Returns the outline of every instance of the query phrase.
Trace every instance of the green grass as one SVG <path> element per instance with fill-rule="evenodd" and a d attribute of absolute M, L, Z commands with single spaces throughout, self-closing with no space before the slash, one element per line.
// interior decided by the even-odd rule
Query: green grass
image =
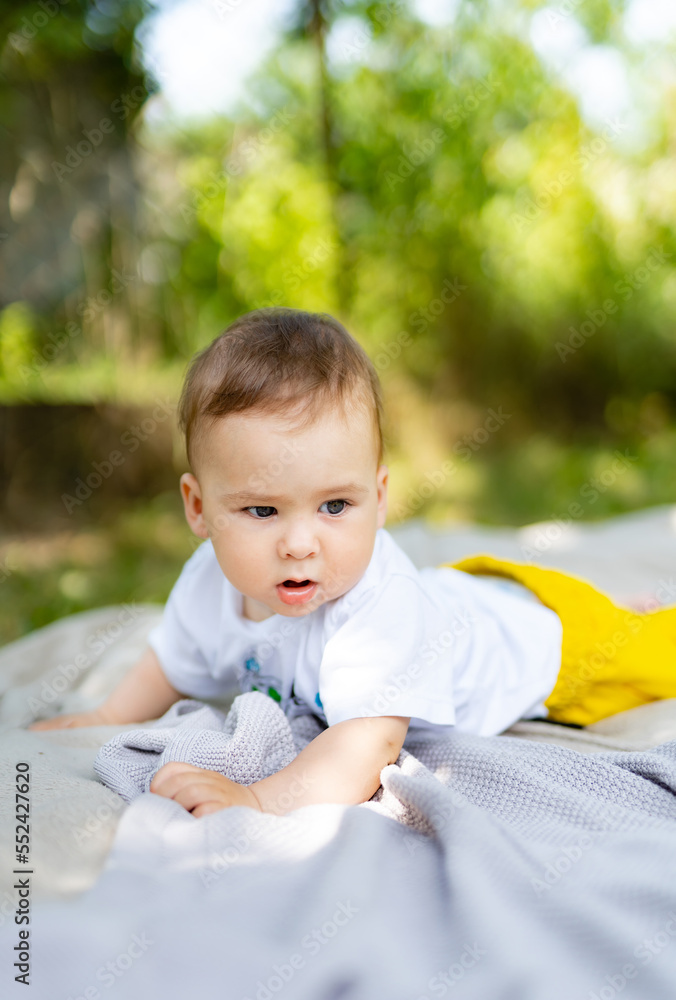
<path fill-rule="evenodd" d="M 164 602 L 184 562 L 194 550 L 193 538 L 185 522 L 178 495 L 164 494 L 151 501 L 139 502 L 112 520 L 92 528 L 48 536 L 5 539 L 2 547 L 4 572 L 0 581 L 0 643 L 5 643 L 65 615 L 100 606 L 128 602 Z"/>

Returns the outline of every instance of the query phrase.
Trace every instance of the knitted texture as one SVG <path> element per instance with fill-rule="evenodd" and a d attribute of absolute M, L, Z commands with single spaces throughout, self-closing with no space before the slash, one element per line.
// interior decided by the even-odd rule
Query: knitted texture
<path fill-rule="evenodd" d="M 587 582 L 559 571 L 500 559 L 481 554 L 447 565 L 467 573 L 486 573 L 513 579 L 525 585 L 549 608 L 557 613 L 563 624 L 562 662 L 556 685 L 545 703 L 553 720 L 588 725 L 611 715 L 659 699 L 676 697 L 676 608 L 666 608 L 644 614 L 621 608 Z"/>
<path fill-rule="evenodd" d="M 94 769 L 101 781 L 128 802 L 149 789 L 151 780 L 159 768 L 170 761 L 180 761 L 218 772 L 243 785 L 248 785 L 276 772 L 291 762 L 299 751 L 319 730 L 306 716 L 294 720 L 298 743 L 283 713 L 269 697 L 260 693 L 252 692 L 236 698 L 228 715 L 194 700 L 180 700 L 148 728 L 124 731 L 102 746 L 94 762 Z"/>
<path fill-rule="evenodd" d="M 608 828 L 608 812 L 614 804 L 621 810 L 611 824 L 614 829 L 637 830 L 650 820 L 675 820 L 676 742 L 649 753 L 611 752 L 589 756 L 558 747 L 532 744 L 513 738 L 498 737 L 488 738 L 457 734 L 442 738 L 425 731 L 410 734 L 396 764 L 382 769 L 382 785 L 368 806 L 420 833 L 432 834 L 457 807 L 469 804 L 486 809 L 530 839 L 534 817 L 556 817 L 556 829 L 566 838 L 565 828 L 595 830 Z M 323 728 L 315 717 L 306 715 L 289 720 L 274 699 L 254 691 L 237 697 L 228 715 L 193 700 L 180 701 L 149 728 L 121 732 L 100 749 L 93 768 L 104 783 L 128 802 L 147 792 L 154 773 L 168 761 L 177 760 L 225 774 L 230 779 L 246 785 L 270 775 L 287 765 Z M 647 779 L 637 783 L 628 771 Z"/>
<path fill-rule="evenodd" d="M 149 958 L 140 958 L 123 984 L 125 1000 L 179 1000 L 195 991 L 195 968 L 199 972 L 199 996 L 250 999 L 276 996 L 285 969 L 284 999 L 425 1000 L 446 995 L 471 1000 L 589 1000 L 621 994 L 621 1000 L 672 1000 L 676 996 L 674 860 L 676 829 L 676 740 L 646 752 L 583 754 L 569 749 L 502 736 L 488 737 L 411 732 L 397 763 L 382 769 L 379 795 L 359 806 L 315 805 L 275 817 L 246 807 L 219 810 L 196 820 L 176 802 L 155 794 L 139 794 L 122 815 L 106 870 L 96 886 L 78 900 L 40 912 L 41 946 L 35 953 L 35 1000 L 74 995 L 73 967 L 85 984 L 138 933 L 147 933 L 152 945 Z M 273 699 L 250 692 L 240 698 L 227 721 L 189 703 L 132 743 L 151 743 L 151 734 L 171 732 L 191 764 L 213 763 L 218 756 L 231 776 L 266 774 L 321 728 L 311 717 L 288 720 Z M 116 765 L 109 773 L 137 793 L 163 758 L 158 750 L 148 751 L 148 773 L 138 768 L 138 746 L 126 747 L 117 739 Z M 246 731 L 251 742 L 245 753 L 228 757 L 228 746 Z M 200 719 L 211 726 L 206 745 L 194 739 Z M 296 953 L 306 961 L 296 977 L 288 971 Z M 636 979 L 618 975 L 631 962 Z M 653 941 L 659 954 L 638 948 Z M 343 927 L 345 911 L 356 915 Z"/>

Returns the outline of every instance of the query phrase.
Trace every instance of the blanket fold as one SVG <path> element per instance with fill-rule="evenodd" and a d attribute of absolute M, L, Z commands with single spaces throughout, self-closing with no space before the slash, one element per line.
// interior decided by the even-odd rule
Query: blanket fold
<path fill-rule="evenodd" d="M 566 1000 L 608 997 L 610 986 L 623 983 L 622 1000 L 672 1000 L 676 989 L 673 944 L 676 934 L 674 838 L 676 834 L 676 740 L 646 752 L 583 754 L 566 748 L 501 737 L 410 735 L 397 762 L 382 769 L 380 793 L 361 806 L 314 805 L 277 817 L 239 806 L 196 819 L 174 801 L 144 792 L 154 771 L 169 759 L 210 766 L 237 780 L 254 780 L 286 764 L 321 728 L 311 717 L 288 720 L 273 701 L 260 693 L 247 693 L 236 700 L 228 716 L 189 700 L 180 703 L 148 729 L 122 732 L 100 750 L 96 771 L 132 802 L 123 815 L 105 871 L 96 886 L 68 909 L 41 910 L 36 955 L 36 1000 L 82 995 L 108 961 L 144 932 L 152 943 L 152 959 L 139 959 L 124 977 L 124 1000 L 157 995 L 176 1000 L 194 988 L 193 960 L 175 963 L 176 952 L 198 958 L 204 996 L 227 996 L 242 1000 L 269 1000 L 283 983 L 287 1000 L 348 996 L 356 1000 L 427 1000 L 457 993 L 464 1000 Z M 115 914 L 101 933 L 101 914 Z M 335 991 L 349 971 L 350 988 Z"/>
<path fill-rule="evenodd" d="M 170 759 L 218 769 L 236 781 L 253 781 L 282 767 L 322 728 L 311 716 L 288 719 L 274 701 L 257 692 L 237 698 L 228 715 L 193 701 L 182 701 L 148 728 L 121 732 L 98 751 L 96 773 L 128 800 L 105 870 L 95 886 L 68 907 L 43 905 L 36 921 L 35 999 L 83 995 L 109 961 L 125 955 L 131 941 L 148 939 L 151 958 L 140 957 L 124 975 L 124 1000 L 160 996 L 175 1000 L 194 990 L 194 958 L 204 995 L 247 1000 L 269 1000 L 284 984 L 286 1000 L 307 1000 L 343 996 L 359 1000 L 427 1000 L 456 993 L 466 1000 L 568 1000 L 609 996 L 610 985 L 623 983 L 622 1000 L 672 1000 L 676 987 L 673 947 L 676 931 L 674 839 L 676 835 L 676 740 L 645 752 L 583 754 L 570 749 L 509 738 L 411 733 L 397 762 L 381 771 L 382 787 L 372 800 L 359 806 L 312 805 L 279 817 L 238 806 L 196 819 L 174 801 L 146 792 L 153 773 Z M 191 959 L 176 963 L 177 951 Z"/>
<path fill-rule="evenodd" d="M 193 700 L 185 699 L 178 702 L 148 728 L 124 731 L 114 737 L 101 748 L 94 762 L 94 769 L 100 780 L 129 803 L 148 790 L 154 774 L 167 762 L 178 761 L 216 771 L 241 784 L 248 785 L 272 774 L 289 764 L 309 739 L 307 717 L 297 719 L 296 738 L 284 714 L 270 698 L 260 693 L 252 692 L 236 698 L 228 714 Z"/>

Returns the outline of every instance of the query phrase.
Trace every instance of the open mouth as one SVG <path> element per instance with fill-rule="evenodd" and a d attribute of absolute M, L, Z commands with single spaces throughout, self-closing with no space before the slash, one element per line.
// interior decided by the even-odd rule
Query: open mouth
<path fill-rule="evenodd" d="M 314 596 L 318 587 L 318 583 L 309 579 L 299 580 L 288 579 L 277 585 L 277 592 L 280 600 L 287 605 L 294 605 L 303 604 L 311 600 Z"/>

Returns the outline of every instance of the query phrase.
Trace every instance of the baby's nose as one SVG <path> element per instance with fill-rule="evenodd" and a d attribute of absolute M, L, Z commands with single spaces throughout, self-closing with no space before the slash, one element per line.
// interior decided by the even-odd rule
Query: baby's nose
<path fill-rule="evenodd" d="M 290 557 L 298 560 L 307 558 L 316 554 L 319 546 L 315 531 L 312 526 L 302 521 L 287 525 L 279 540 L 279 553 L 283 558 Z"/>

